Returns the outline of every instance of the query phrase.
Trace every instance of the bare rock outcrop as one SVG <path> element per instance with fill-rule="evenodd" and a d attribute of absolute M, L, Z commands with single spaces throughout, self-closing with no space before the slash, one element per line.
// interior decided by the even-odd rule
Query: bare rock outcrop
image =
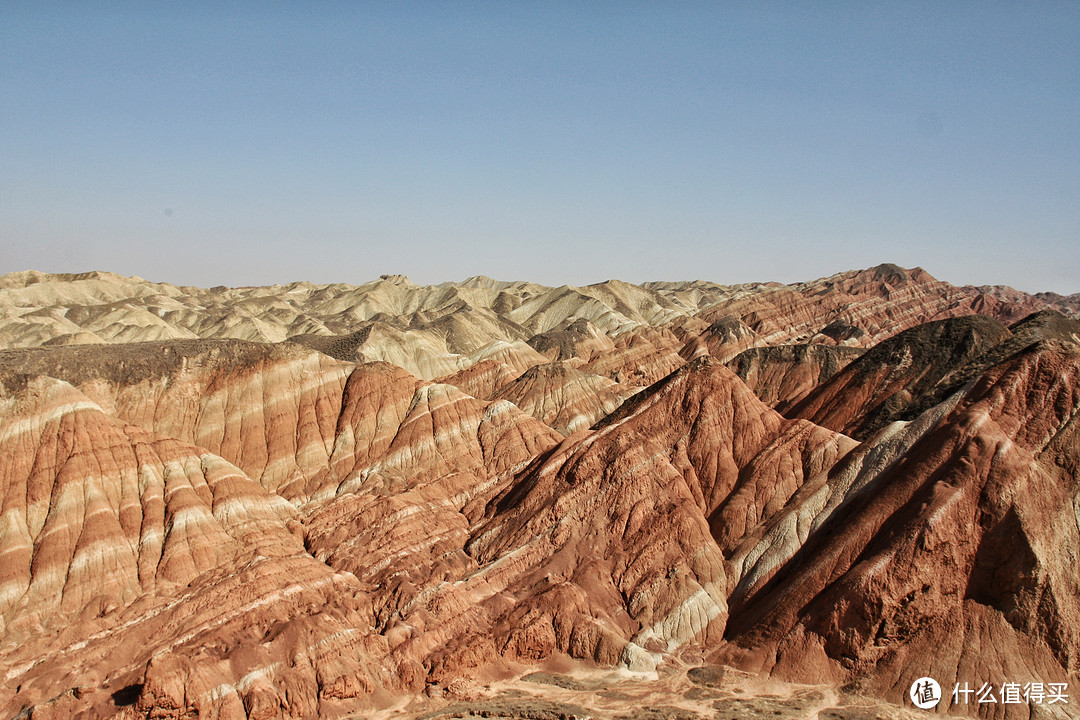
<path fill-rule="evenodd" d="M 974 288 L 959 288 L 937 280 L 920 268 L 910 270 L 887 264 L 866 270 L 843 273 L 807 283 L 759 287 L 753 292 L 741 292 L 703 310 L 700 317 L 711 322 L 729 316 L 738 319 L 759 336 L 758 344 L 770 345 L 812 342 L 869 347 L 898 332 L 934 320 L 967 315 L 985 315 L 1009 324 L 1046 306 L 1031 296 L 1019 294 L 1016 302 L 1005 301 Z"/>
<path fill-rule="evenodd" d="M 667 687 L 690 686 L 684 668 L 726 664 L 760 676 L 854 690 L 901 704 L 913 679 L 928 674 L 942 682 L 1080 681 L 1080 420 L 1080 324 L 1033 296 L 1002 287 L 955 287 L 916 270 L 885 265 L 797 284 L 621 283 L 552 287 L 484 278 L 424 287 L 392 274 L 361 286 L 300 283 L 260 288 L 188 288 L 101 273 L 58 276 L 31 272 L 0 276 L 0 694 L 0 716 L 38 718 L 341 718 L 389 711 L 422 696 L 441 708 L 451 697 L 479 702 L 496 681 L 540 665 L 560 673 L 575 662 L 638 672 Z M 774 712 L 785 705 L 759 700 L 716 704 L 717 711 Z M 998 704 L 989 717 L 1037 718 L 1046 707 Z M 945 704 L 939 710 L 970 715 L 979 709 Z M 655 713 L 684 712 L 665 701 Z M 556 690 L 586 687 L 573 678 Z"/>
<path fill-rule="evenodd" d="M 789 414 L 859 437 L 865 437 L 894 419 L 904 419 L 938 402 L 962 384 L 965 370 L 1010 336 L 1008 329 L 999 321 L 980 316 L 968 316 L 927 323 L 902 332 L 872 348 L 790 410 Z"/>
<path fill-rule="evenodd" d="M 728 626 L 729 645 L 722 654 L 729 659 L 790 678 L 844 680 L 853 678 L 870 690 L 899 702 L 912 679 L 926 675 L 941 678 L 943 686 L 966 681 L 1067 682 L 1077 676 L 1080 584 L 1071 558 L 1080 552 L 1080 529 L 1076 521 L 1080 459 L 1076 417 L 1080 406 L 1080 352 L 1076 345 L 1047 340 L 986 371 L 968 390 L 928 416 L 904 453 L 883 467 L 806 538 L 785 568 L 739 603 Z M 1028 705 L 998 708 L 1001 717 L 1028 717 Z"/>
<path fill-rule="evenodd" d="M 863 353 L 863 349 L 840 346 L 814 344 L 804 344 L 751 348 L 740 353 L 726 363 L 766 404 L 784 414 L 813 390 L 828 380 Z"/>
<path fill-rule="evenodd" d="M 210 708 L 245 702 L 250 695 L 244 667 L 258 667 L 250 650 L 269 643 L 285 628 L 311 627 L 305 637 L 316 647 L 334 648 L 336 632 L 356 633 L 356 645 L 378 651 L 380 641 L 370 633 L 372 610 L 355 578 L 335 573 L 306 554 L 295 508 L 262 488 L 232 464 L 206 450 L 144 430 L 110 416 L 70 384 L 49 378 L 6 374 L 0 404 L 3 423 L 0 451 L 7 460 L 0 469 L 3 521 L 0 532 L 4 561 L 0 566 L 0 667 L 4 668 L 0 706 L 9 715 L 28 708 L 33 715 L 108 717 L 118 710 L 114 695 L 166 713 L 210 712 Z M 297 673 L 314 689 L 318 673 L 333 674 L 335 666 L 355 681 L 374 686 L 360 654 L 342 664 L 343 657 L 332 651 L 325 666 L 315 659 Z M 313 624 L 312 615 L 331 605 L 337 608 L 334 621 Z M 302 702 L 319 704 L 318 692 L 311 692 Z"/>
<path fill-rule="evenodd" d="M 512 571 L 518 576 L 498 581 L 528 600 L 508 609 L 494 598 L 484 610 L 483 627 L 490 627 L 496 648 L 515 657 L 542 658 L 556 650 L 607 663 L 618 660 L 633 669 L 652 669 L 664 653 L 678 652 L 720 641 L 726 620 L 728 585 L 723 553 L 729 527 L 756 523 L 783 505 L 805 478 L 826 469 L 855 445 L 851 440 L 800 421 L 788 421 L 762 404 L 729 370 L 711 360 L 699 360 L 634 398 L 606 419 L 594 433 L 570 437 L 543 462 L 533 466 L 487 505 L 467 550 L 496 577 Z M 765 492 L 763 504 L 745 502 Z"/>
<path fill-rule="evenodd" d="M 292 501 L 310 490 L 310 480 L 325 475 L 329 463 L 344 387 L 352 366 L 297 346 L 260 344 L 231 340 L 227 341 L 177 341 L 116 346 L 72 347 L 0 352 L 0 366 L 15 372 L 50 375 L 73 383 L 110 414 L 145 429 L 202 447 L 229 460 L 267 489 Z"/>
<path fill-rule="evenodd" d="M 757 341 L 756 333 L 735 316 L 726 315 L 715 320 L 699 335 L 688 342 L 680 351 L 680 355 L 688 360 L 705 355 L 709 355 L 723 362 L 727 362 L 748 348 L 754 347 Z"/>
<path fill-rule="evenodd" d="M 565 436 L 583 428 L 587 428 L 616 409 L 625 397 L 617 383 L 597 375 L 577 370 L 561 362 L 555 362 L 534 366 L 512 382 L 502 387 L 493 395 L 493 399 L 509 401 Z"/>
<path fill-rule="evenodd" d="M 510 383 L 521 374 L 504 363 L 491 359 L 486 359 L 458 372 L 438 378 L 436 382 L 453 385 L 467 394 L 479 399 L 490 400 L 499 389 Z"/>

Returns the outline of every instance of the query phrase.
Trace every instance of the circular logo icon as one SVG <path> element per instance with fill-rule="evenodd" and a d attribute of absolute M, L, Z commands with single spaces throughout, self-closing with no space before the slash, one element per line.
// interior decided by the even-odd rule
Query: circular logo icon
<path fill-rule="evenodd" d="M 941 699 L 941 689 L 937 681 L 929 677 L 921 677 L 912 684 L 909 695 L 914 705 L 921 709 L 931 709 L 938 705 Z"/>

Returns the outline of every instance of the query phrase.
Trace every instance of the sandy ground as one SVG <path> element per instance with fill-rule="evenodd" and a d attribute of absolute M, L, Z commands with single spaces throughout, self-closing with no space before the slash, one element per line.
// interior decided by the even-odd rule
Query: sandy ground
<path fill-rule="evenodd" d="M 758 678 L 723 667 L 663 667 L 655 674 L 642 674 L 623 671 L 560 666 L 561 673 L 547 668 L 514 678 L 487 683 L 465 680 L 454 681 L 445 688 L 431 686 L 426 697 L 405 699 L 392 708 L 357 716 L 379 720 L 442 720 L 452 718 L 502 720 L 747 720 L 878 720 L 924 720 L 929 714 L 846 693 L 837 688 L 794 685 Z"/>

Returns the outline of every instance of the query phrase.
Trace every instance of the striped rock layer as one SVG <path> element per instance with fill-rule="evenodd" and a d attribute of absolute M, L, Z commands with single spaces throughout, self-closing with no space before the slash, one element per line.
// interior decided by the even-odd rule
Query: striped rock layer
<path fill-rule="evenodd" d="M 546 287 L 481 279 L 423 289 L 395 275 L 367 285 L 197 290 L 99 274 L 65 277 L 26 273 L 0 277 L 0 300 L 7 302 L 0 376 L 0 715 L 40 718 L 350 718 L 468 677 L 481 683 L 559 657 L 653 674 L 684 663 L 720 662 L 786 680 L 844 685 L 901 704 L 913 679 L 930 674 L 941 682 L 1023 680 L 1075 683 L 1080 669 L 1080 423 L 1079 324 L 1033 297 L 999 288 L 955 288 L 916 271 L 885 266 L 797 285 L 717 286 L 704 283 Z M 1028 718 L 1028 705 L 1002 705 L 994 717 Z"/>

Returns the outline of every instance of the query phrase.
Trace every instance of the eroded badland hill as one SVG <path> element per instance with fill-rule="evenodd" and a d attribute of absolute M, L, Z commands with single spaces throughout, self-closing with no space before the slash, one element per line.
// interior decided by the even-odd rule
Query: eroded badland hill
<path fill-rule="evenodd" d="M 918 717 L 907 692 L 917 678 L 934 677 L 945 696 L 932 712 L 1013 719 L 1078 717 L 1080 694 L 1080 330 L 1076 297 L 1032 296 L 1002 287 L 956 287 L 916 270 L 887 265 L 799 284 L 623 283 L 552 287 L 482 278 L 424 287 L 394 275 L 360 286 L 296 283 L 274 287 L 198 289 L 106 274 L 13 273 L 0 278 L 0 718 L 245 718 L 448 717 L 645 719 Z M 992 705 L 952 690 L 985 682 L 998 688 Z M 1069 702 L 1030 695 L 1033 682 L 1070 692 Z M 1005 683 L 1028 688 L 1024 702 L 1005 701 Z"/>

